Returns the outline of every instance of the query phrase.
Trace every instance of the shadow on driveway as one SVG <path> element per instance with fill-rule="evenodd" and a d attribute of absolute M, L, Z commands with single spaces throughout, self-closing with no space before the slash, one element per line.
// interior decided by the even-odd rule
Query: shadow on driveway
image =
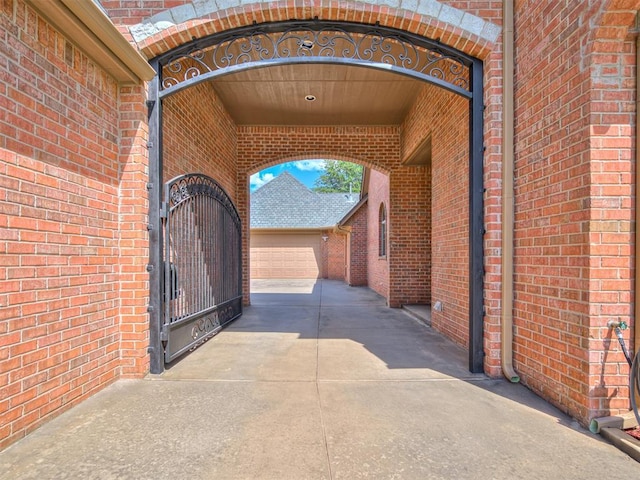
<path fill-rule="evenodd" d="M 117 382 L 0 453 L 0 477 L 15 479 L 312 479 L 560 479 L 639 478 L 640 465 L 581 427 L 522 386 L 467 372 L 465 351 L 400 310 L 387 308 L 383 299 L 368 289 L 349 287 L 339 282 L 321 281 L 310 284 L 301 282 L 254 285 L 251 307 L 226 329 L 157 376 Z"/>

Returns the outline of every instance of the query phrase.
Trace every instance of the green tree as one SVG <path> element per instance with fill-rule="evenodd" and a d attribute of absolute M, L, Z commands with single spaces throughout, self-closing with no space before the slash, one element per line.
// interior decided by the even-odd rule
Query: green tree
<path fill-rule="evenodd" d="M 329 160 L 325 162 L 326 165 L 325 172 L 318 177 L 314 184 L 313 190 L 322 193 L 347 193 L 351 191 L 354 193 L 359 193 L 361 189 L 362 174 L 363 170 L 362 166 L 350 162 Z"/>

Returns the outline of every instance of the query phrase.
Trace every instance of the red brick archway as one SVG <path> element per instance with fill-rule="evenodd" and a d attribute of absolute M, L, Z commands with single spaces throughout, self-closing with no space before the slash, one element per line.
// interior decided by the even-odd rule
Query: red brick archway
<path fill-rule="evenodd" d="M 216 60 L 218 42 L 243 42 L 242 37 L 252 39 L 246 50 L 240 45 L 242 55 L 237 55 L 238 60 L 248 55 L 248 59 L 233 65 L 235 71 L 251 67 L 251 61 L 262 67 L 272 64 L 264 65 L 262 42 L 266 43 L 296 38 L 300 30 L 318 33 L 336 31 L 341 39 L 351 35 L 361 35 L 364 40 L 375 30 L 375 37 L 396 39 L 431 51 L 460 65 L 460 69 L 452 67 L 440 70 L 437 75 L 430 70 L 403 70 L 404 74 L 426 81 L 432 90 L 432 97 L 453 93 L 467 98 L 468 112 L 467 121 L 457 125 L 462 132 L 469 128 L 468 138 L 469 146 L 454 156 L 466 164 L 465 156 L 469 161 L 467 193 L 457 198 L 468 196 L 469 207 L 466 214 L 469 223 L 457 221 L 458 227 L 462 226 L 459 236 L 469 238 L 468 249 L 467 280 L 459 283 L 464 291 L 456 303 L 463 305 L 468 298 L 468 306 L 459 310 L 461 326 L 468 322 L 468 335 L 462 335 L 458 338 L 469 350 L 469 364 L 472 371 L 484 371 L 483 305 L 484 299 L 482 286 L 484 271 L 482 230 L 484 222 L 483 197 L 483 132 L 482 63 L 447 48 L 438 42 L 434 43 L 422 37 L 406 37 L 399 31 L 385 30 L 381 27 L 367 27 L 352 23 L 324 23 L 317 20 L 307 23 L 282 22 L 278 24 L 257 25 L 247 29 L 234 30 L 228 34 L 211 36 L 201 40 L 195 39 L 182 47 L 161 56 L 154 61 L 162 78 L 154 83 L 151 105 L 151 144 L 159 144 L 158 148 L 151 147 L 153 164 L 164 164 L 161 158 L 162 146 L 153 132 L 158 130 L 161 120 L 161 103 L 157 101 L 163 97 L 167 102 L 174 92 L 181 94 L 192 86 L 200 86 L 204 81 L 218 74 L 232 57 L 223 56 L 221 61 Z M 382 169 L 396 170 L 390 176 L 392 196 L 390 218 L 397 234 L 390 243 L 389 254 L 393 261 L 390 265 L 389 291 L 388 304 L 397 307 L 407 303 L 417 303 L 413 296 L 418 289 L 406 279 L 417 279 L 430 269 L 420 266 L 427 256 L 420 257 L 419 249 L 406 247 L 411 232 L 416 229 L 415 209 L 411 203 L 422 200 L 422 195 L 411 199 L 406 187 L 417 181 L 424 184 L 427 176 L 406 169 L 403 163 L 415 147 L 409 145 L 422 142 L 426 133 L 410 133 L 412 128 L 420 127 L 420 122 L 411 122 L 406 129 L 408 133 L 401 137 L 399 127 L 378 127 L 379 133 L 368 127 L 334 127 L 326 126 L 321 129 L 313 129 L 297 127 L 268 128 L 262 127 L 241 127 L 236 129 L 234 138 L 237 148 L 237 166 L 236 177 L 245 180 L 257 163 L 263 163 L 267 160 L 293 154 L 308 154 L 318 150 L 336 151 L 336 146 L 373 164 L 382 165 Z M 246 185 L 238 185 L 236 189 L 236 204 L 246 223 L 248 218 L 248 198 Z M 309 58 L 307 53 L 296 53 L 295 48 L 286 49 L 286 57 L 266 58 L 271 61 L 295 63 Z M 245 275 L 245 293 L 249 293 L 248 276 L 248 245 L 245 239 L 243 259 Z M 381 64 L 359 55 L 357 58 L 345 57 L 346 62 L 369 62 L 372 67 Z M 151 203 L 150 218 L 155 222 L 159 209 Z M 173 72 L 195 70 L 196 74 L 186 76 L 174 76 Z M 386 154 L 387 138 L 393 139 L 394 147 Z M 339 47 L 331 50 L 339 56 L 348 50 Z M 257 44 L 261 46 L 260 53 L 253 57 L 251 53 Z M 444 109 L 452 108 L 455 102 L 442 102 Z M 328 60 L 325 56 L 314 57 L 315 62 Z M 151 184 L 162 184 L 162 171 L 159 180 L 152 180 Z M 424 218 L 425 226 L 424 231 L 428 230 L 430 219 Z M 257 144 L 258 158 L 251 156 Z M 241 164 L 250 157 L 248 169 Z M 161 299 L 152 299 L 152 303 L 157 302 L 159 312 Z M 264 37 L 263 41 L 254 42 L 254 37 Z M 152 286 L 158 274 L 154 274 L 152 269 Z M 293 37 L 287 33 L 290 29 L 297 33 Z M 300 146 L 295 146 L 298 136 L 302 142 Z M 191 52 L 197 52 L 197 57 L 190 58 Z M 226 55 L 228 47 L 224 47 L 222 55 Z M 447 72 L 455 75 L 450 81 Z M 393 199 L 396 188 L 400 193 Z M 451 142 L 452 138 L 447 136 L 452 145 L 460 142 Z M 468 136 L 463 133 L 458 140 Z M 464 242 L 456 246 L 464 248 Z M 276 142 L 276 136 L 283 140 Z M 449 258 L 459 258 L 458 254 Z M 462 208 L 457 215 L 464 213 Z M 245 144 L 251 146 L 247 151 Z M 375 138 L 383 141 L 371 141 Z M 308 146 L 313 144 L 313 151 Z M 152 173 L 158 169 L 151 168 Z M 155 262 L 153 254 L 151 263 Z M 466 114 L 457 117 L 462 119 Z M 156 323 L 152 318 L 152 326 Z"/>
<path fill-rule="evenodd" d="M 145 84 L 118 85 L 113 73 L 84 50 L 85 45 L 75 39 L 71 30 L 61 31 L 35 11 L 33 2 L 17 0 L 3 4 L 1 19 L 8 26 L 5 41 L 17 47 L 6 52 L 20 54 L 28 74 L 17 80 L 52 86 L 51 72 L 60 73 L 57 86 L 68 94 L 69 106 L 49 97 L 52 92 L 37 88 L 14 95 L 16 75 L 7 75 L 9 111 L 26 113 L 22 118 L 36 118 L 44 121 L 14 123 L 28 126 L 26 135 L 21 135 L 6 143 L 2 158 L 12 164 L 8 177 L 24 186 L 38 185 L 28 193 L 12 194 L 9 204 L 45 199 L 37 209 L 23 209 L 11 233 L 31 229 L 47 218 L 46 227 L 64 232 L 43 244 L 57 249 L 57 243 L 95 242 L 96 234 L 105 239 L 110 269 L 95 266 L 96 255 L 91 255 L 87 272 L 97 267 L 107 281 L 79 277 L 82 306 L 70 305 L 75 324 L 68 333 L 78 342 L 86 332 L 87 342 L 81 348 L 53 338 L 62 334 L 58 330 L 42 337 L 50 347 L 29 350 L 36 341 L 23 342 L 27 335 L 43 333 L 20 325 L 9 333 L 18 350 L 36 359 L 48 354 L 43 372 L 29 379 L 29 392 L 19 386 L 28 369 L 16 368 L 10 388 L 19 402 L 11 415 L 28 405 L 29 413 L 3 429 L 17 439 L 56 412 L 61 411 L 120 377 L 144 375 L 148 370 L 148 291 L 147 251 L 149 238 L 157 227 L 147 222 L 147 189 L 155 188 L 147 183 L 148 153 Z M 500 8 L 463 11 L 470 2 L 417 2 L 416 12 L 375 5 L 370 1 L 335 2 L 305 1 L 255 2 L 179 21 L 178 13 L 215 2 L 168 0 L 149 2 L 111 0 L 102 3 L 110 19 L 128 36 L 128 27 L 158 13 L 174 25 L 142 40 L 133 40 L 149 58 L 204 35 L 258 22 L 298 19 L 340 20 L 395 28 L 432 38 L 485 61 L 485 96 L 497 95 L 499 87 L 491 82 L 499 68 L 499 59 L 491 54 L 496 50 L 500 19 Z M 46 306 L 61 312 L 56 303 L 47 302 L 50 294 L 63 291 L 68 272 L 61 272 L 40 296 L 37 285 L 26 287 L 13 297 L 22 323 L 28 311 L 30 321 Z M 96 219 L 87 229 L 74 230 L 58 212 L 70 204 L 55 197 L 58 184 L 73 194 L 72 204 L 92 203 L 94 218 L 83 214 L 79 220 Z M 209 147 L 232 151 L 237 140 L 236 131 L 221 139 L 202 137 Z M 221 179 L 229 193 L 235 194 L 237 172 L 228 170 Z M 419 134 L 408 133 L 401 148 L 404 153 L 421 140 Z M 487 19 L 495 22 L 493 40 L 479 36 Z M 61 126 L 46 117 L 72 119 L 60 109 L 78 119 L 90 120 Z M 59 382 L 55 390 L 42 391 L 33 383 L 46 374 L 49 387 Z M 52 169 L 47 164 L 53 152 L 71 166 L 68 171 L 57 163 Z M 57 259 L 86 261 L 65 248 L 58 251 Z M 37 283 L 50 275 L 49 265 L 37 266 Z M 25 246 L 10 238 L 6 244 L 22 256 Z M 172 98 L 173 115 L 182 115 L 179 101 L 188 98 Z M 485 122 L 486 139 L 497 138 L 498 131 Z M 441 13 L 417 12 L 426 6 L 443 6 Z M 94 285 L 105 287 L 104 302 L 98 301 Z M 99 182 L 84 178 L 87 168 L 101 177 Z M 492 143 L 488 142 L 486 160 L 493 158 Z M 30 236 L 34 243 L 43 241 L 39 232 Z M 9 63 L 2 66 L 7 73 L 19 64 Z M 62 129 L 70 137 L 57 144 Z M 487 365 L 495 348 L 487 348 Z M 28 396 L 38 388 L 39 392 L 32 402 Z M 223 112 L 217 118 L 222 123 L 228 120 Z M 48 99 L 44 103 L 36 101 L 42 94 Z M 35 60 L 40 68 L 32 68 Z"/>
<path fill-rule="evenodd" d="M 403 9 L 377 5 L 365 2 L 348 1 L 327 7 L 321 4 L 281 2 L 259 2 L 211 12 L 168 28 L 138 41 L 137 45 L 147 58 L 154 58 L 175 48 L 191 40 L 249 25 L 298 19 L 302 20 L 307 19 L 332 20 L 388 27 L 409 32 L 428 38 L 435 39 L 470 56 L 485 60 L 497 46 L 493 42 L 463 29 L 453 23 L 467 12 L 485 19 L 487 15 L 500 22 L 502 13 L 500 6 L 493 8 L 479 8 L 475 10 L 465 5 L 466 10 L 451 8 L 450 22 L 444 19 Z M 155 11 L 149 8 L 141 9 L 139 21 L 147 20 L 150 15 L 169 9 L 160 7 Z M 131 24 L 136 18 L 135 9 L 128 9 L 125 24 Z"/>
<path fill-rule="evenodd" d="M 139 8 L 113 6 L 109 14 L 116 24 L 129 25 L 136 44 L 148 58 L 160 55 L 193 39 L 256 23 L 298 19 L 341 20 L 395 28 L 438 40 L 484 62 L 484 94 L 486 107 L 484 125 L 484 177 L 486 211 L 484 245 L 485 271 L 484 317 L 485 341 L 485 371 L 494 376 L 500 375 L 500 320 L 501 276 L 500 265 L 501 227 L 498 221 L 501 209 L 500 188 L 501 143 L 500 102 L 493 102 L 488 99 L 500 97 L 502 68 L 500 28 L 502 21 L 502 7 L 498 4 L 489 6 L 457 1 L 434 2 L 434 5 L 418 5 L 411 11 L 370 2 L 351 1 L 328 4 L 319 1 L 305 2 L 262 2 L 203 12 L 201 6 L 188 18 L 183 17 L 182 2 L 161 1 L 151 7 Z M 420 136 L 408 137 L 403 149 L 410 149 L 420 141 Z M 146 34 L 139 38 L 134 31 L 137 26 Z M 159 27 L 155 31 L 157 19 Z"/>

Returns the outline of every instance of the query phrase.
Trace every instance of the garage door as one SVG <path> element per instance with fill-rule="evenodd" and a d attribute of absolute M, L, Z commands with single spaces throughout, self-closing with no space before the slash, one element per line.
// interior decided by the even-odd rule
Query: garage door
<path fill-rule="evenodd" d="M 321 270 L 320 234 L 258 234 L 252 231 L 250 245 L 250 259 L 251 278 L 319 278 Z"/>

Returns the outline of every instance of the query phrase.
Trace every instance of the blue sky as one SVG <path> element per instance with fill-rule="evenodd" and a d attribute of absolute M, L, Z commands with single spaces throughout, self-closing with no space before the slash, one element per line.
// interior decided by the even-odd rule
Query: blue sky
<path fill-rule="evenodd" d="M 250 191 L 252 192 L 285 171 L 287 171 L 291 174 L 307 187 L 312 188 L 316 179 L 324 172 L 324 160 L 303 160 L 285 163 L 270 167 L 255 174 L 250 177 Z"/>

